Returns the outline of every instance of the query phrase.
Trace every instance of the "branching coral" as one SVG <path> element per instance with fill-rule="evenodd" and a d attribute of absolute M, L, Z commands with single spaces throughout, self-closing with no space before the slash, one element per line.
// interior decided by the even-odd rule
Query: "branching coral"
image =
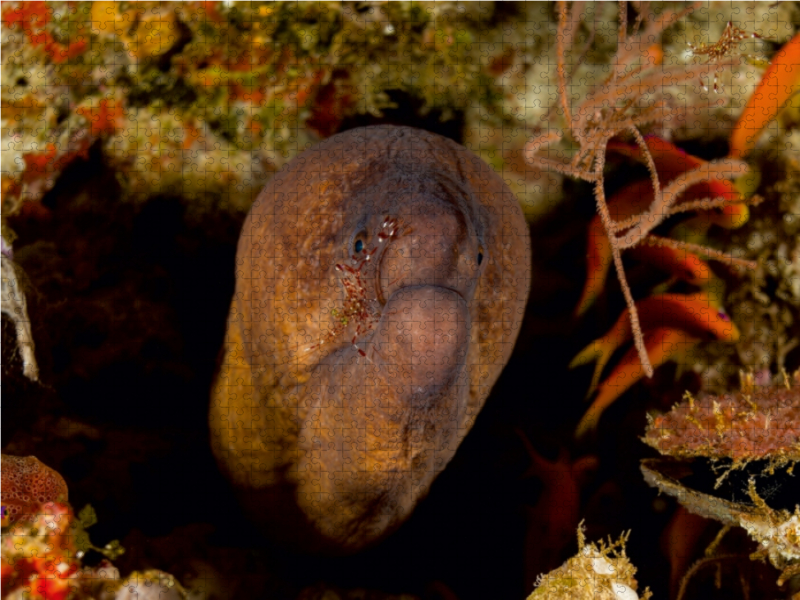
<path fill-rule="evenodd" d="M 697 216 L 685 223 L 692 231 L 703 232 L 712 224 L 729 229 L 741 227 L 749 217 L 748 204 L 756 204 L 757 197 L 745 204 L 742 194 L 729 180 L 701 180 L 682 193 L 674 212 L 700 211 Z M 721 256 L 728 261 L 733 260 L 717 251 L 683 241 L 679 242 L 650 234 L 644 242 L 630 251 L 639 259 L 657 265 L 675 277 L 702 288 L 710 286 L 714 276 L 699 256 Z M 578 316 L 585 312 L 603 289 L 612 260 L 612 242 L 605 234 L 599 214 L 591 222 L 587 238 L 587 280 L 576 312 Z M 656 167 L 663 188 L 671 184 L 674 179 L 708 163 L 659 137 L 647 135 L 645 142 Z M 609 199 L 609 210 L 613 219 L 619 223 L 634 222 L 638 215 L 653 202 L 652 185 L 648 180 L 637 180 L 618 191 Z M 606 149 L 642 162 L 645 158 L 638 146 L 612 141 Z"/>

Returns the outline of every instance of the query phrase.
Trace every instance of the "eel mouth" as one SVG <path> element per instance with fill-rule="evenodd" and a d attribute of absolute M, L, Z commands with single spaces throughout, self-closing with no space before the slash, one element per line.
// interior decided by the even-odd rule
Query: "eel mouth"
<path fill-rule="evenodd" d="M 384 220 L 376 236 L 379 244 L 373 266 L 374 270 L 373 284 L 375 297 L 381 307 L 385 306 L 389 298 L 384 295 L 384 287 L 382 284 L 383 279 L 381 276 L 383 259 L 389 246 L 396 236 L 403 233 L 403 231 L 408 232 L 409 227 L 404 227 L 403 223 L 398 219 L 387 216 Z"/>

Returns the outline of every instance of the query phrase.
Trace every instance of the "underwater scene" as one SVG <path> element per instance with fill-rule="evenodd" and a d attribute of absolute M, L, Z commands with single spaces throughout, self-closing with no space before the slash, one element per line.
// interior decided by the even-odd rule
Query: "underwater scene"
<path fill-rule="evenodd" d="M 379 1 L 1 2 L 2 425 L 0 598 L 18 600 L 485 600 L 717 600 L 800 599 L 800 323 L 800 3 L 739 1 L 661 2 L 435 2 Z"/>

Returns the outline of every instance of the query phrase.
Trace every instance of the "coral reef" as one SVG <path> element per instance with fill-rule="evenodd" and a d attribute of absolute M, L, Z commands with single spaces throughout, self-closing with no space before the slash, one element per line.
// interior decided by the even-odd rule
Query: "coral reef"
<path fill-rule="evenodd" d="M 723 300 L 732 318 L 740 327 L 741 337 L 735 344 L 706 346 L 696 356 L 692 368 L 703 377 L 703 389 L 721 395 L 734 384 L 739 369 L 752 368 L 759 373 L 776 372 L 783 368 L 792 370 L 800 366 L 800 318 L 800 173 L 800 158 L 797 131 L 771 140 L 775 147 L 783 143 L 785 151 L 767 150 L 757 158 L 763 172 L 771 174 L 764 191 L 765 201 L 742 229 L 730 234 L 730 243 L 739 249 L 739 257 L 757 261 L 757 267 L 751 276 L 733 281 L 729 284 Z"/>
<path fill-rule="evenodd" d="M 796 503 L 792 510 L 771 508 L 757 491 L 754 477 L 749 477 L 746 489 L 746 502 L 731 501 L 718 496 L 697 491 L 682 481 L 687 476 L 687 466 L 674 460 L 648 459 L 643 461 L 641 469 L 647 482 L 661 491 L 676 498 L 690 512 L 724 524 L 713 543 L 706 551 L 706 558 L 687 571 L 681 584 L 683 590 L 700 565 L 732 557 L 728 555 L 716 555 L 715 550 L 732 527 L 741 527 L 759 546 L 749 557 L 754 560 L 768 559 L 773 566 L 781 571 L 776 585 L 782 586 L 791 578 L 800 573 L 800 547 L 797 542 L 800 531 L 800 505 Z"/>
<path fill-rule="evenodd" d="M 187 593 L 173 576 L 156 570 L 132 573 L 123 579 L 112 562 L 125 551 L 117 542 L 111 542 L 100 548 L 92 545 L 86 532 L 97 520 L 93 509 L 87 505 L 76 517 L 68 502 L 68 491 L 64 479 L 55 471 L 44 465 L 35 457 L 20 457 L 2 454 L 2 503 L 4 507 L 0 570 L 2 598 L 14 600 L 76 600 L 95 598 L 122 600 L 155 598 L 177 600 L 187 599 Z M 80 561 L 90 549 L 105 557 L 94 566 L 83 566 Z"/>
<path fill-rule="evenodd" d="M 664 238 L 654 232 L 672 216 L 690 210 L 716 210 L 736 216 L 728 226 L 740 226 L 746 218 L 747 208 L 735 206 L 749 201 L 740 196 L 731 184 L 716 184 L 719 179 L 744 178 L 750 169 L 748 163 L 728 157 L 711 163 L 688 155 L 661 138 L 643 136 L 642 130 L 655 122 L 668 132 L 688 112 L 691 105 L 676 101 L 676 85 L 695 78 L 714 78 L 715 88 L 720 68 L 736 65 L 727 55 L 732 49 L 727 43 L 725 52 L 714 50 L 714 59 L 701 65 L 663 64 L 660 49 L 648 45 L 668 28 L 697 7 L 690 6 L 679 12 L 667 10 L 659 14 L 639 12 L 629 34 L 626 3 L 619 3 L 616 53 L 610 63 L 615 67 L 583 97 L 574 96 L 565 48 L 572 45 L 582 14 L 581 6 L 558 2 L 558 34 L 556 46 L 557 104 L 561 120 L 532 138 L 525 147 L 525 159 L 532 167 L 554 171 L 592 184 L 600 223 L 590 229 L 588 280 L 603 282 L 607 268 L 613 263 L 624 297 L 639 365 L 628 355 L 608 380 L 625 380 L 621 385 L 614 381 L 604 388 L 577 427 L 579 437 L 596 427 L 600 414 L 613 399 L 643 375 L 653 377 L 653 367 L 677 356 L 661 348 L 676 348 L 681 355 L 697 341 L 682 327 L 655 325 L 647 342 L 622 260 L 622 251 L 646 244 L 712 257 L 731 265 L 755 270 L 756 264 L 685 239 Z M 652 187 L 649 194 L 637 186 L 631 195 L 625 190 L 608 202 L 606 196 L 605 169 L 609 151 L 615 149 L 639 159 L 646 165 Z M 598 283 L 587 283 L 577 312 L 582 313 L 597 294 Z M 635 145 L 629 146 L 612 141 L 621 136 L 630 137 Z M 711 220 L 704 221 L 699 217 L 701 233 L 706 231 Z M 592 387 L 596 384 L 600 372 L 596 369 Z M 603 241 L 594 240 L 602 233 Z"/>
<path fill-rule="evenodd" d="M 2 597 L 24 597 L 26 590 L 32 598 L 63 600 L 72 594 L 77 585 L 72 576 L 80 570 L 70 532 L 73 516 L 70 508 L 62 504 L 50 502 L 41 505 L 31 519 L 11 525 L 10 532 L 3 532 L 2 549 Z"/>
<path fill-rule="evenodd" d="M 134 572 L 118 584 L 115 590 L 114 600 L 187 600 L 189 594 L 172 575 L 153 569 L 142 572 Z"/>
<path fill-rule="evenodd" d="M 491 67 L 505 48 L 486 54 L 486 23 L 492 21 L 491 3 L 249 3 L 191 2 L 172 4 L 149 2 L 7 3 L 3 5 L 3 140 L 3 203 L 9 213 L 18 210 L 22 200 L 39 200 L 65 168 L 98 140 L 133 200 L 160 193 L 179 194 L 197 208 L 222 205 L 227 210 L 245 210 L 268 175 L 311 144 L 335 132 L 344 117 L 356 114 L 375 114 L 392 105 L 388 91 L 399 89 L 422 99 L 422 111 L 439 110 L 446 119 L 478 102 L 491 107 L 502 98 Z"/>
<path fill-rule="evenodd" d="M 518 21 L 528 23 L 528 28 L 517 28 L 509 24 L 485 34 L 495 47 L 504 49 L 505 53 L 494 59 L 495 81 L 501 91 L 495 106 L 478 102 L 468 109 L 467 145 L 504 174 L 529 216 L 540 216 L 557 209 L 563 197 L 562 176 L 540 170 L 526 164 L 521 151 L 531 134 L 542 130 L 557 92 L 555 72 L 557 28 L 552 6 L 530 1 L 522 5 Z M 669 57 L 671 65 L 689 65 L 699 62 L 687 48 L 687 40 L 697 45 L 712 44 L 721 38 L 728 22 L 745 23 L 748 30 L 776 42 L 784 42 L 791 36 L 800 11 L 795 4 L 781 3 L 778 7 L 755 2 L 736 3 L 710 2 L 701 5 L 665 32 L 660 44 L 652 45 L 653 57 Z M 760 62 L 746 60 L 731 67 L 711 69 L 721 91 L 711 103 L 700 82 L 680 87 L 681 102 L 698 108 L 675 119 L 669 127 L 656 126 L 652 132 L 671 140 L 709 139 L 726 134 L 732 129 L 741 109 L 741 98 L 749 97 L 758 81 Z M 613 3 L 590 3 L 583 6 L 572 44 L 566 47 L 568 64 L 572 71 L 570 88 L 573 98 L 584 98 L 595 85 L 605 78 L 605 65 L 611 63 L 616 50 L 616 28 L 617 6 Z M 766 43 L 756 40 L 742 43 L 743 53 L 761 55 Z M 656 12 L 687 8 L 685 3 L 661 2 L 653 6 Z M 537 43 L 529 43 L 529 33 L 536 33 Z"/>
<path fill-rule="evenodd" d="M 632 331 L 619 286 L 586 261 L 585 243 L 610 268 L 603 221 L 591 211 L 596 186 L 530 165 L 523 150 L 531 137 L 568 132 L 540 154 L 554 160 L 581 154 L 558 104 L 557 38 L 561 37 L 571 112 L 610 80 L 619 51 L 618 3 L 576 3 L 565 39 L 555 3 L 361 2 L 6 2 L 0 6 L 2 178 L 4 451 L 44 460 L 27 468 L 47 487 L 35 503 L 8 480 L 4 456 L 2 597 L 181 597 L 199 581 L 219 597 L 340 598 L 440 597 L 466 599 L 529 595 L 535 577 L 568 559 L 576 520 L 585 518 L 591 539 L 633 528 L 627 551 L 636 561 L 639 579 L 662 598 L 674 579 L 681 599 L 778 597 L 773 565 L 788 588 L 797 587 L 797 452 L 797 384 L 762 386 L 775 373 L 800 367 L 800 114 L 794 80 L 769 78 L 793 67 L 799 3 L 704 1 L 650 40 L 637 35 L 687 3 L 625 3 L 631 69 L 651 65 L 687 75 L 628 108 L 637 118 L 659 94 L 691 109 L 640 127 L 662 189 L 678 175 L 659 163 L 654 144 L 670 145 L 691 170 L 727 155 L 747 159 L 747 178 L 725 180 L 722 194 L 700 184 L 685 189 L 652 240 L 625 251 L 624 259 L 652 366 L 672 360 L 648 381 L 635 351 L 624 353 Z M 267 551 L 225 495 L 227 487 L 210 465 L 204 406 L 233 285 L 235 239 L 245 212 L 266 180 L 299 152 L 338 131 L 373 123 L 411 124 L 446 133 L 489 162 L 516 194 L 533 229 L 535 285 L 518 345 L 491 401 L 442 478 L 408 524 L 374 554 L 334 564 L 289 559 L 283 547 Z M 603 178 L 613 220 L 633 225 L 658 196 L 639 143 L 624 134 L 608 143 Z M 631 599 L 637 588 L 609 546 L 581 541 L 579 551 L 534 592 L 535 597 L 572 598 L 579 576 Z M 644 441 L 667 456 L 643 463 L 644 479 L 699 513 L 734 528 L 710 555 L 701 555 L 714 529 L 641 482 L 639 458 L 653 449 L 632 443 L 649 409 L 665 410 L 688 387 L 694 394 L 652 422 Z M 569 360 L 593 338 L 580 360 L 595 358 L 605 419 L 593 438 L 574 441 L 572 433 L 585 408 L 579 403 L 593 373 L 567 371 Z M 65 502 L 67 480 L 71 499 L 90 500 L 102 517 L 100 551 L 84 536 L 92 511 L 73 511 Z M 666 246 L 668 239 L 694 244 L 756 267 L 744 277 L 690 249 Z M 609 98 L 635 99 L 640 75 L 622 75 Z M 656 317 L 665 294 L 682 308 L 669 323 Z M 116 537 L 129 551 L 112 561 L 96 557 Z M 664 550 L 667 522 L 682 521 L 671 534 L 685 561 Z M 559 396 L 527 393 L 540 381 L 559 381 Z M 346 327 L 359 318 L 357 298 L 336 315 Z M 517 427 L 532 441 L 531 448 L 508 450 Z M 740 369 L 753 367 L 743 391 L 730 392 Z M 538 446 L 546 435 L 557 441 L 555 455 Z M 755 193 L 765 199 L 756 208 L 739 200 Z M 358 294 L 358 272 L 344 277 Z"/>
<path fill-rule="evenodd" d="M 2 188 L 5 208 L 15 210 L 23 199 L 39 199 L 69 163 L 85 154 L 91 143 L 100 142 L 135 199 L 169 191 L 197 201 L 195 207 L 216 203 L 243 211 L 267 176 L 308 145 L 336 131 L 343 118 L 356 114 L 376 114 L 392 105 L 389 92 L 398 89 L 422 99 L 421 112 L 438 111 L 445 120 L 463 112 L 468 146 L 505 174 L 529 215 L 551 211 L 561 179 L 545 177 L 521 162 L 521 149 L 529 132 L 548 111 L 555 86 L 553 74 L 541 66 L 554 64 L 555 18 L 546 3 L 521 3 L 508 10 L 490 3 L 255 3 L 189 2 L 169 5 L 150 2 L 7 3 L 3 7 L 3 135 L 4 139 Z M 782 41 L 790 35 L 795 6 L 788 2 L 772 8 L 759 3 L 746 3 L 742 14 L 729 3 L 711 3 L 686 18 L 664 41 L 663 52 L 686 65 L 694 60 L 682 45 L 687 37 L 699 44 L 720 38 L 732 17 L 757 27 L 762 37 Z M 583 96 L 615 49 L 603 24 L 614 19 L 615 5 L 588 5 L 569 50 L 574 61 L 573 94 Z M 678 137 L 694 137 L 698 131 L 719 131 L 720 123 L 732 123 L 739 110 L 734 98 L 749 96 L 757 67 L 746 63 L 718 73 L 724 102 L 675 123 Z M 696 105 L 701 89 L 682 89 L 688 104 Z M 580 41 L 588 36 L 596 43 L 588 52 Z"/>

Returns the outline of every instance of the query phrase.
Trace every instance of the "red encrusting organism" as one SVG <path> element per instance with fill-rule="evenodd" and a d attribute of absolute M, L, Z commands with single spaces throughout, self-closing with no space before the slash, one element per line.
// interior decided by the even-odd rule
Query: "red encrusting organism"
<path fill-rule="evenodd" d="M 23 457 L 4 455 L 2 457 L 2 504 L 5 509 L 4 524 L 12 524 L 24 518 L 29 518 L 36 515 L 40 506 L 49 502 L 55 502 L 64 503 L 68 501 L 68 491 L 66 483 L 59 473 L 43 464 L 35 456 Z"/>
<path fill-rule="evenodd" d="M 739 391 L 719 396 L 709 396 L 697 399 L 687 392 L 684 402 L 675 405 L 670 412 L 652 419 L 643 440 L 662 454 L 677 458 L 705 457 L 711 459 L 731 459 L 733 469 L 740 468 L 752 461 L 769 460 L 768 470 L 783 466 L 791 468 L 800 458 L 800 369 L 791 376 L 783 374 L 784 382 L 766 386 L 755 386 L 753 374 L 742 374 L 742 385 Z"/>

